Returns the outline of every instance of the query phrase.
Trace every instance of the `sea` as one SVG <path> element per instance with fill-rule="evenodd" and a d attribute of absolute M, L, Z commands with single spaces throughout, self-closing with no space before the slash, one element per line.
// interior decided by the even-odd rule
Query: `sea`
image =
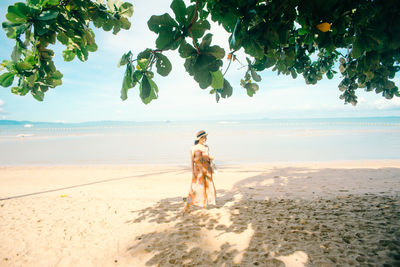
<path fill-rule="evenodd" d="M 80 123 L 59 123 L 8 121 L 0 120 L 0 166 L 38 165 L 42 166 L 53 165 L 131 165 L 154 164 L 159 165 L 168 164 L 190 166 L 190 148 L 193 144 L 197 130 L 205 130 L 208 134 L 207 143 L 217 165 L 272 163 L 279 162 L 311 162 L 330 161 L 400 159 L 400 117 L 365 117 L 361 118 L 334 118 L 288 119 L 233 120 L 137 122 L 104 121 Z"/>

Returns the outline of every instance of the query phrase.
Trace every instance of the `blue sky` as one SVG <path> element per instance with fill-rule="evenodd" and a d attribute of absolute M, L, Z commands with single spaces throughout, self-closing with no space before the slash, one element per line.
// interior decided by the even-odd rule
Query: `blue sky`
<path fill-rule="evenodd" d="M 124 69 L 116 66 L 122 54 L 130 50 L 136 55 L 147 47 L 155 48 L 156 35 L 147 28 L 147 21 L 153 13 L 159 15 L 170 11 L 170 1 L 160 0 L 131 1 L 136 11 L 131 19 L 132 26 L 130 31 L 122 31 L 115 37 L 111 32 L 95 31 L 99 51 L 89 54 L 89 60 L 83 63 L 76 59 L 71 62 L 64 62 L 61 55 L 62 47 L 55 46 L 56 55 L 54 59 L 59 70 L 64 74 L 63 85 L 50 90 L 45 96 L 44 102 L 38 102 L 29 94 L 23 97 L 11 94 L 10 88 L 0 87 L 0 119 L 60 122 L 76 122 L 105 120 L 144 121 L 217 119 L 218 120 L 276 118 L 394 116 L 400 116 L 400 98 L 387 100 L 373 92 L 358 91 L 359 103 L 356 107 L 345 105 L 339 98 L 340 92 L 337 87 L 341 79 L 339 74 L 332 80 L 324 79 L 316 85 L 306 85 L 301 75 L 296 79 L 267 70 L 261 73 L 263 80 L 259 83 L 260 89 L 253 98 L 248 97 L 245 91 L 239 84 L 246 70 L 237 63 L 232 65 L 226 76 L 234 89 L 232 97 L 216 103 L 214 95 L 209 95 L 209 89 L 205 90 L 200 89 L 195 81 L 184 71 L 183 62 L 176 51 L 166 53 L 173 65 L 173 70 L 167 78 L 156 75 L 155 80 L 160 90 L 158 99 L 145 106 L 138 97 L 138 88 L 134 88 L 129 91 L 128 100 L 124 101 L 120 100 L 120 91 Z M 5 32 L 0 30 L 0 60 L 9 59 L 14 42 L 6 37 Z M 227 33 L 213 23 L 211 31 L 214 33 L 213 42 L 227 49 Z M 0 4 L 0 18 L 4 22 L 7 6 L 16 2 L 11 0 L 2 0 Z M 244 54 L 239 53 L 238 57 L 241 62 L 246 62 Z M 395 82 L 400 86 L 400 80 L 397 75 Z M 229 61 L 224 61 L 224 70 Z"/>

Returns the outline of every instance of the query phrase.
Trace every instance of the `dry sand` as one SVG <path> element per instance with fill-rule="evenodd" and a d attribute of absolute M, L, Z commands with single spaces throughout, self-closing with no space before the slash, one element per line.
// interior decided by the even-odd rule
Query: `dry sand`
<path fill-rule="evenodd" d="M 84 166 L 26 167 L 0 167 L 0 266 L 385 266 L 400 266 L 400 161 L 357 161 L 347 162 L 272 164 L 221 167 L 214 178 L 217 191 L 217 205 L 204 210 L 195 208 L 189 214 L 183 215 L 183 198 L 187 194 L 191 177 L 189 168 L 185 166 Z"/>

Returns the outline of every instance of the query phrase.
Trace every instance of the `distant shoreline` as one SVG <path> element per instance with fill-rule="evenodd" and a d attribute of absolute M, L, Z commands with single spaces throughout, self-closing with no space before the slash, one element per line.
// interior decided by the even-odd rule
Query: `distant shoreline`
<path fill-rule="evenodd" d="M 193 120 L 165 120 L 143 121 L 123 121 L 105 120 L 95 121 L 73 122 L 54 122 L 38 121 L 22 120 L 24 121 L 16 120 L 0 120 L 0 125 L 17 125 L 34 124 L 41 125 L 45 124 L 62 125 L 81 125 L 85 124 L 108 125 L 134 124 L 169 123 L 178 123 L 193 122 Z M 249 121 L 290 121 L 301 120 L 305 121 L 316 120 L 346 120 L 369 119 L 398 119 L 400 122 L 400 116 L 379 116 L 347 117 L 340 117 L 317 117 L 291 118 L 287 117 L 279 118 L 270 118 L 246 119 L 240 118 L 242 119 L 215 119 L 209 120 L 201 119 L 197 119 L 194 121 L 207 122 L 222 122 Z"/>
<path fill-rule="evenodd" d="M 236 168 L 264 166 L 266 167 L 293 166 L 330 166 L 334 167 L 343 166 L 341 167 L 349 166 L 363 168 L 375 168 L 378 166 L 393 167 L 400 168 L 400 158 L 396 159 L 377 159 L 355 160 L 341 160 L 297 161 L 271 161 L 248 163 L 221 163 L 217 164 L 217 171 L 226 168 Z M 180 168 L 190 168 L 189 160 L 187 164 L 171 163 L 84 163 L 80 164 L 74 163 L 51 164 L 47 163 L 29 164 L 0 165 L 0 170 L 9 169 L 20 169 L 61 168 L 116 168 L 120 167 L 127 168 L 154 168 L 154 169 L 167 167 Z"/>

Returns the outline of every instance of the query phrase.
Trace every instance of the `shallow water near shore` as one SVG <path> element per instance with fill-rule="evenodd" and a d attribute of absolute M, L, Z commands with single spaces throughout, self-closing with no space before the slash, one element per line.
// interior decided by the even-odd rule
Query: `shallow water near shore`
<path fill-rule="evenodd" d="M 400 159 L 400 117 L 383 117 L 379 118 L 310 119 L 260 120 L 236 121 L 161 122 L 96 122 L 73 124 L 62 124 L 36 123 L 16 125 L 8 125 L 0 124 L 0 165 L 8 165 L 113 164 L 189 164 L 189 149 L 193 142 L 195 132 L 204 128 L 209 134 L 208 143 L 211 149 L 211 153 L 215 155 L 217 164 L 307 161 Z"/>

